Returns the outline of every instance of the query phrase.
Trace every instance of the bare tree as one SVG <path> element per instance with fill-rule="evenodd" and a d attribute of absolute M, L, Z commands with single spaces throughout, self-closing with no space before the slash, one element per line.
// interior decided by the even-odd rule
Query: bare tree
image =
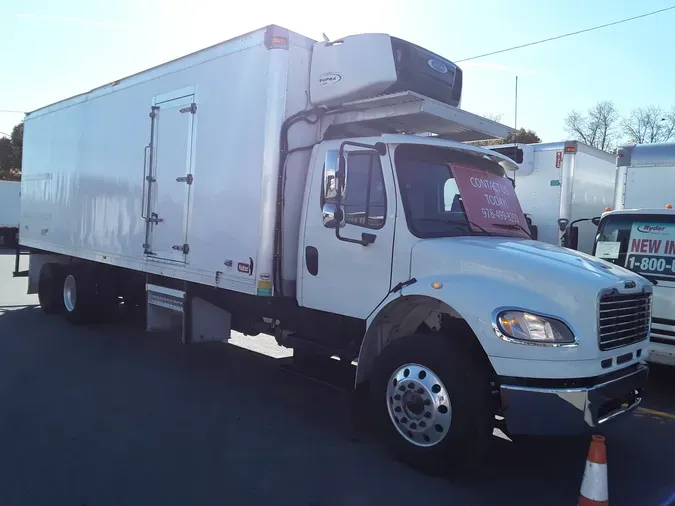
<path fill-rule="evenodd" d="M 480 146 L 492 146 L 496 145 L 517 143 L 528 144 L 540 143 L 542 142 L 539 136 L 532 130 L 521 128 L 509 133 L 505 139 L 497 139 L 473 142 L 471 143 Z"/>
<path fill-rule="evenodd" d="M 502 113 L 487 113 L 482 115 L 484 117 L 490 120 L 497 122 L 501 122 L 503 115 Z"/>
<path fill-rule="evenodd" d="M 675 139 L 675 105 L 669 112 L 658 106 L 650 106 L 633 109 L 628 117 L 624 119 L 622 125 L 624 133 L 629 137 L 631 142 L 640 143 L 648 143 L 665 142 Z"/>
<path fill-rule="evenodd" d="M 618 111 L 612 101 L 601 101 L 588 110 L 586 114 L 582 114 L 574 110 L 568 114 L 565 120 L 565 130 L 575 139 L 602 150 L 609 151 L 612 149 L 617 137 L 617 129 L 620 119 Z"/>

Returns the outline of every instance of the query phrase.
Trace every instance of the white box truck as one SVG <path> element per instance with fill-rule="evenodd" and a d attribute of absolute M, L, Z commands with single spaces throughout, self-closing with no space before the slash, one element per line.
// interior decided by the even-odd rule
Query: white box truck
<path fill-rule="evenodd" d="M 592 219 L 598 217 L 613 203 L 616 167 L 615 156 L 577 141 L 563 141 L 550 143 L 528 144 L 508 144 L 489 148 L 510 157 L 518 164 L 518 171 L 507 171 L 508 176 L 515 179 L 516 192 L 536 238 L 547 243 L 566 247 L 590 254 L 593 249 L 597 228 L 597 219 L 594 224 Z"/>
<path fill-rule="evenodd" d="M 675 366 L 675 213 L 672 208 L 675 203 L 675 143 L 626 145 L 617 151 L 617 172 L 614 210 L 603 214 L 600 222 L 594 254 L 614 264 L 623 266 L 649 279 L 653 284 L 653 313 L 651 329 L 649 361 Z M 621 330 L 629 325 L 621 325 Z"/>
<path fill-rule="evenodd" d="M 5 247 L 16 247 L 18 238 L 18 227 L 20 216 L 20 182 L 14 181 L 3 181 L 0 181 L 0 248 Z"/>
<path fill-rule="evenodd" d="M 420 467 L 462 467 L 475 461 L 489 442 L 496 421 L 503 419 L 510 434 L 555 434 L 585 431 L 631 411 L 640 401 L 647 374 L 644 358 L 648 324 L 618 343 L 599 324 L 598 314 L 634 300 L 646 301 L 644 307 L 625 312 L 628 320 L 648 321 L 652 284 L 634 273 L 578 253 L 529 239 L 521 207 L 503 168 L 517 169 L 507 156 L 461 142 L 507 137 L 509 128 L 459 109 L 463 73 L 452 62 L 420 47 L 384 34 L 361 34 L 319 43 L 277 26 L 269 26 L 30 113 L 25 121 L 20 244 L 31 249 L 28 290 L 37 293 L 44 312 L 63 314 L 72 324 L 96 320 L 102 313 L 115 311 L 119 302 L 147 307 L 147 329 L 178 328 L 185 343 L 227 339 L 231 331 L 273 334 L 282 346 L 357 363 L 355 389 L 369 400 L 360 419 L 371 410 L 401 457 Z M 415 136 L 416 132 L 453 137 Z"/>

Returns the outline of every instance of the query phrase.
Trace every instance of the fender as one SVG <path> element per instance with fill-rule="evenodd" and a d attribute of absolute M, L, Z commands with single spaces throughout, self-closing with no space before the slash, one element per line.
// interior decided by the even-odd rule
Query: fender
<path fill-rule="evenodd" d="M 484 272 L 478 273 L 426 277 L 418 278 L 416 283 L 405 287 L 397 294 L 391 294 L 367 320 L 367 329 L 359 353 L 356 380 L 357 385 L 367 379 L 374 360 L 384 347 L 392 341 L 410 334 L 435 314 L 445 314 L 464 321 L 475 335 L 488 358 L 498 357 L 533 360 L 582 360 L 584 354 L 598 352 L 594 340 L 586 347 L 576 345 L 565 349 L 555 347 L 524 345 L 503 340 L 495 333 L 494 320 L 501 310 L 510 309 L 523 310 L 563 321 L 578 339 L 581 330 L 568 322 L 584 321 L 578 317 L 589 314 L 595 319 L 595 305 L 582 312 L 583 300 L 561 290 L 554 294 L 543 294 L 541 284 L 531 282 L 517 272 L 508 273 L 502 270 L 485 268 Z"/>

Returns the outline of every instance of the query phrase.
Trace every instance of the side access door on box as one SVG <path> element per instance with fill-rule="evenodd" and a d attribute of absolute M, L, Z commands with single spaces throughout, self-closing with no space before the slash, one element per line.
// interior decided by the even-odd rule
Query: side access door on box
<path fill-rule="evenodd" d="M 152 259 L 186 263 L 189 252 L 188 230 L 191 187 L 193 182 L 194 142 L 197 106 L 195 102 L 194 89 L 186 88 L 155 97 L 149 114 L 151 119 L 150 130 L 150 142 L 145 149 L 145 164 L 143 198 L 143 217 L 146 221 L 144 252 L 147 258 Z"/>

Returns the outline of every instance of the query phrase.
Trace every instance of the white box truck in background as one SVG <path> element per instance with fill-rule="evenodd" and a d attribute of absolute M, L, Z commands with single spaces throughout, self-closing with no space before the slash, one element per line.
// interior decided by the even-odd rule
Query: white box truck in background
<path fill-rule="evenodd" d="M 617 174 L 614 210 L 603 214 L 599 225 L 597 242 L 594 252 L 596 256 L 618 265 L 623 266 L 645 277 L 654 283 L 649 362 L 675 365 L 675 213 L 672 208 L 675 203 L 675 143 L 655 143 L 657 144 L 627 145 L 617 151 Z M 622 325 L 621 330 L 629 326 Z"/>
<path fill-rule="evenodd" d="M 353 35 L 335 42 L 317 42 L 277 26 L 270 26 L 30 113 L 25 121 L 20 243 L 30 249 L 29 291 L 37 292 L 44 312 L 64 314 L 71 323 L 93 321 L 122 304 L 146 307 L 148 330 L 177 328 L 185 343 L 228 339 L 231 329 L 252 335 L 265 332 L 296 351 L 357 362 L 355 391 L 365 393 L 366 403 L 401 456 L 419 467 L 463 467 L 483 454 L 499 414 L 510 434 L 556 434 L 586 431 L 637 407 L 648 371 L 641 359 L 646 351 L 648 323 L 618 343 L 599 328 L 598 314 L 612 305 L 651 300 L 652 284 L 634 273 L 528 238 L 522 209 L 504 170 L 517 168 L 507 156 L 461 142 L 507 137 L 509 128 L 458 109 L 462 88 L 461 70 L 445 58 L 386 34 Z M 626 310 L 627 319 L 643 323 L 649 312 Z M 441 134 L 454 140 L 412 135 L 417 132 Z"/>
<path fill-rule="evenodd" d="M 518 171 L 506 173 L 515 180 L 516 192 L 538 240 L 551 244 L 563 246 L 590 254 L 593 249 L 597 228 L 592 219 L 601 215 L 613 203 L 616 168 L 615 156 L 577 141 L 564 141 L 551 143 L 529 144 L 509 144 L 489 147 L 494 151 L 504 154 L 518 163 Z"/>
<path fill-rule="evenodd" d="M 0 247 L 16 247 L 18 238 L 18 226 L 21 212 L 20 209 L 20 182 L 0 180 Z"/>

